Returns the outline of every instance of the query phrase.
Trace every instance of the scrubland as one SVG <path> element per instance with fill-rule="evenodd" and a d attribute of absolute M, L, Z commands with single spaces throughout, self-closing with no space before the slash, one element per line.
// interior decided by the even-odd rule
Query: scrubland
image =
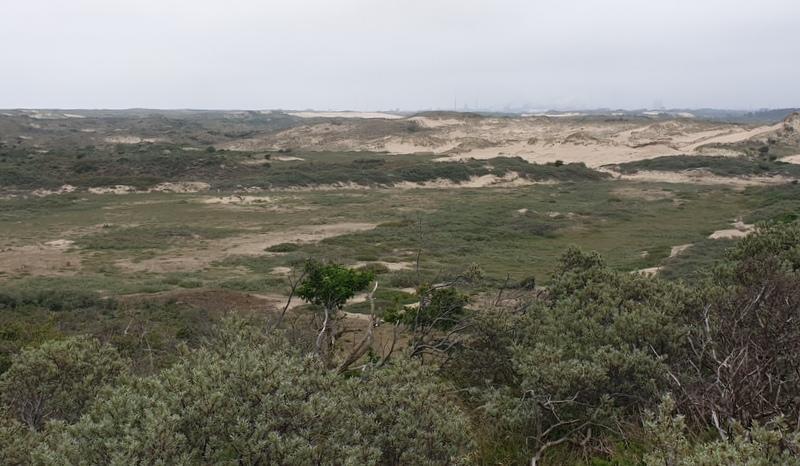
<path fill-rule="evenodd" d="M 6 111 L 0 117 L 0 463 L 7 464 L 730 464 L 798 464 L 798 276 L 800 173 L 792 157 L 800 153 L 800 116 L 791 114 L 784 121 L 743 124 L 696 119 L 634 116 L 534 117 L 437 113 L 411 115 L 290 112 L 182 112 Z"/>

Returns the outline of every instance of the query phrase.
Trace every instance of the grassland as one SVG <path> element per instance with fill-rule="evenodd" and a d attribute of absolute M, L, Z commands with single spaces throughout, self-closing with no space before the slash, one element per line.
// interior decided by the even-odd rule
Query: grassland
<path fill-rule="evenodd" d="M 793 186 L 739 190 L 702 186 L 594 181 L 491 189 L 402 189 L 319 191 L 274 191 L 260 203 L 208 203 L 228 195 L 156 193 L 123 195 L 71 194 L 41 198 L 12 199 L 0 201 L 0 221 L 6 234 L 1 247 L 9 249 L 61 240 L 74 241 L 66 250 L 52 253 L 74 258 L 74 271 L 46 273 L 46 288 L 56 283 L 107 296 L 182 288 L 220 288 L 256 292 L 282 292 L 281 269 L 299 264 L 307 257 L 325 258 L 353 265 L 369 263 L 390 264 L 382 274 L 386 285 L 402 289 L 416 284 L 415 260 L 419 251 L 422 279 L 439 280 L 452 276 L 475 262 L 491 279 L 502 282 L 509 273 L 515 280 L 535 276 L 542 283 L 558 255 L 571 244 L 601 252 L 616 269 L 632 270 L 661 265 L 674 245 L 700 242 L 715 230 L 727 228 L 738 217 L 757 220 L 794 215 L 798 203 Z M 21 270 L 4 270 L 2 290 L 43 287 L 43 278 Z M 342 233 L 316 238 L 313 229 L 332 224 L 344 224 Z M 347 232 L 347 224 L 367 225 L 359 231 Z M 235 247 L 245 243 L 253 247 L 237 253 Z M 310 232 L 296 238 L 294 232 Z"/>

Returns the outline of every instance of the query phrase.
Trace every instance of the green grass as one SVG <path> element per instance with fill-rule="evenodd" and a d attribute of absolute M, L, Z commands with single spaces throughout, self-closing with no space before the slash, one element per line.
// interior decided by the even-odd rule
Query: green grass
<path fill-rule="evenodd" d="M 237 206 L 222 206 L 201 202 L 213 194 L 72 195 L 0 200 L 0 226 L 7 235 L 0 239 L 0 248 L 17 247 L 62 238 L 77 241 L 72 253 L 81 257 L 81 275 L 42 277 L 7 274 L 0 276 L 0 292 L 14 301 L 5 311 L 53 320 L 66 333 L 82 328 L 99 333 L 128 325 L 130 307 L 112 307 L 125 294 L 214 290 L 239 293 L 285 293 L 286 278 L 272 272 L 275 267 L 300 267 L 306 258 L 328 259 L 350 265 L 366 262 L 379 272 L 378 310 L 412 301 L 413 297 L 398 290 L 419 284 L 416 270 L 388 271 L 376 261 L 416 263 L 417 250 L 421 250 L 420 279 L 435 282 L 452 277 L 474 263 L 484 270 L 489 285 L 503 283 L 509 274 L 513 284 L 532 277 L 540 284 L 546 284 L 558 257 L 571 245 L 600 252 L 611 266 L 624 271 L 664 264 L 663 277 L 693 279 L 696 270 L 720 257 L 728 242 L 705 240 L 712 231 L 725 228 L 740 215 L 746 222 L 794 216 L 800 211 L 800 185 L 752 188 L 742 191 L 715 186 L 599 181 L 485 189 L 344 190 L 332 192 L 293 191 L 269 193 L 279 210 Z M 288 241 L 270 249 L 287 251 L 228 256 L 207 266 L 179 271 L 128 272 L 118 262 L 185 254 L 192 257 L 236 244 L 236 236 L 275 232 L 285 235 L 296 227 L 342 222 L 376 223 L 376 229 L 329 238 L 316 243 Z M 181 330 L 181 335 L 195 335 L 205 315 L 178 305 L 167 315 L 157 315 L 155 310 L 135 310 L 166 329 L 162 342 L 173 342 L 181 326 L 169 319 L 185 318 L 197 323 Z M 667 260 L 672 245 L 696 244 L 676 258 Z M 368 312 L 368 303 L 347 306 L 350 312 Z"/>

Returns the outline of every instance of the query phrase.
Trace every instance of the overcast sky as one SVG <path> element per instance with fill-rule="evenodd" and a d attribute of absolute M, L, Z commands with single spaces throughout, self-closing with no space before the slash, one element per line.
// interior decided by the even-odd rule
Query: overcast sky
<path fill-rule="evenodd" d="M 536 108 L 586 108 L 695 107 L 748 108 L 800 106 L 800 0 L 785 0 L 193 0 L 2 0 L 0 11 L 0 107 L 95 108 L 149 107 L 154 108 L 416 109 L 464 107 L 498 108 L 526 105 Z"/>

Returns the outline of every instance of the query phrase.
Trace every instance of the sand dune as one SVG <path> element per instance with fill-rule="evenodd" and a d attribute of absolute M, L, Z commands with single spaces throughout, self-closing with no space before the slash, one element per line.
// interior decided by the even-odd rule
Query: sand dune
<path fill-rule="evenodd" d="M 497 157 L 520 157 L 530 162 L 545 163 L 560 160 L 566 162 L 581 162 L 593 167 L 672 155 L 700 153 L 710 149 L 702 147 L 709 144 L 730 144 L 756 137 L 763 137 L 782 128 L 783 124 L 753 128 L 743 125 L 679 118 L 654 121 L 650 119 L 606 119 L 570 116 L 557 118 L 535 116 L 502 118 L 469 116 L 451 113 L 418 115 L 406 118 L 393 114 L 353 112 L 296 112 L 292 115 L 310 118 L 348 118 L 352 120 L 335 124 L 324 121 L 292 127 L 275 133 L 227 142 L 221 148 L 233 150 L 266 150 L 277 146 L 317 151 L 360 151 L 383 152 L 395 155 L 422 153 L 438 155 L 440 160 L 487 159 Z M 717 151 L 718 155 L 737 155 L 736 151 Z"/>

